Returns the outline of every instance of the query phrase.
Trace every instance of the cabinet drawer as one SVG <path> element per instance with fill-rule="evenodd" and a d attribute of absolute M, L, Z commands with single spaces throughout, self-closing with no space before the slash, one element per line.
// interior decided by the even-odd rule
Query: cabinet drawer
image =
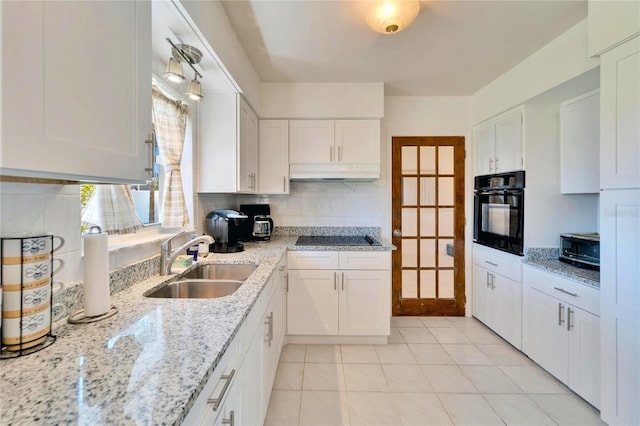
<path fill-rule="evenodd" d="M 289 269 L 338 269 L 339 265 L 339 252 L 327 251 L 290 251 L 288 254 L 288 265 Z"/>
<path fill-rule="evenodd" d="M 239 355 L 240 349 L 239 340 L 236 336 L 231 342 L 225 351 L 220 361 L 209 378 L 205 386 L 193 405 L 185 419 L 184 424 L 201 424 L 206 419 L 211 419 L 217 417 L 219 412 L 222 408 L 222 404 L 228 393 L 229 389 L 237 378 L 236 373 L 239 363 Z M 212 404 L 209 399 L 221 399 L 219 404 Z M 217 409 L 214 411 L 215 405 L 217 405 Z"/>
<path fill-rule="evenodd" d="M 600 294 L 598 290 L 564 277 L 555 274 L 540 270 L 528 265 L 524 265 L 524 285 L 537 290 L 558 299 L 598 316 L 600 315 Z"/>
<path fill-rule="evenodd" d="M 499 274 L 517 282 L 522 282 L 522 265 L 521 260 L 519 257 L 501 253 L 495 250 L 482 248 L 474 244 L 473 255 L 473 263 L 497 274 Z"/>
<path fill-rule="evenodd" d="M 390 270 L 390 252 L 339 252 L 339 269 L 344 270 L 348 269 L 353 270 Z"/>

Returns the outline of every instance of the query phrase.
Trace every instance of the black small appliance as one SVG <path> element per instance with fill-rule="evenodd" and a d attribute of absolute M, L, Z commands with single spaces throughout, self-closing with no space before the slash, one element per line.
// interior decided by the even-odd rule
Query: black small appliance
<path fill-rule="evenodd" d="M 594 232 L 592 233 L 583 233 L 561 234 L 561 243 L 559 260 L 584 269 L 600 270 L 600 256 L 599 233 Z"/>
<path fill-rule="evenodd" d="M 206 223 L 207 233 L 213 237 L 215 241 L 210 247 L 210 251 L 216 253 L 225 253 L 240 252 L 244 249 L 243 245 L 239 243 L 241 231 L 248 220 L 246 215 L 238 211 L 227 209 L 215 210 L 209 213 L 206 218 Z"/>
<path fill-rule="evenodd" d="M 525 171 L 520 171 L 480 176 L 475 177 L 474 200 L 474 234 L 473 239 L 476 243 L 514 254 L 522 256 L 524 247 L 524 205 Z"/>
<path fill-rule="evenodd" d="M 271 234 L 273 231 L 273 221 L 270 215 L 270 208 L 269 204 L 240 204 L 240 211 L 246 215 L 249 219 L 242 226 L 239 239 L 242 241 L 266 241 L 270 239 Z"/>

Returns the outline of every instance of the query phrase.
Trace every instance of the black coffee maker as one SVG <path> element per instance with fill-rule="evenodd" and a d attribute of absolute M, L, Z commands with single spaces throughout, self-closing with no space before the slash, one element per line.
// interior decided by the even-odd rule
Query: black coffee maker
<path fill-rule="evenodd" d="M 210 251 L 217 253 L 230 253 L 243 251 L 244 247 L 241 243 L 239 243 L 241 231 L 248 221 L 248 217 L 244 214 L 235 210 L 225 209 L 215 210 L 209 213 L 206 218 L 206 223 L 207 233 L 213 237 L 215 241 L 210 247 Z"/>
<path fill-rule="evenodd" d="M 270 217 L 270 208 L 269 204 L 241 204 L 239 210 L 249 218 L 242 226 L 240 240 L 243 241 L 269 241 L 273 228 L 273 221 Z M 268 222 L 268 226 L 260 226 L 256 226 L 256 221 L 259 221 L 258 225 L 262 222 Z M 268 231 L 264 230 L 268 227 Z M 259 232 L 253 232 L 259 230 Z"/>

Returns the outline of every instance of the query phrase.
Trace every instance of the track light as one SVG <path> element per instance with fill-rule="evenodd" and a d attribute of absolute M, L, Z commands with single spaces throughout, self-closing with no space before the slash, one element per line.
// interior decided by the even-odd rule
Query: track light
<path fill-rule="evenodd" d="M 191 67 L 195 74 L 194 79 L 190 81 L 186 94 L 191 100 L 198 101 L 203 99 L 200 81 L 197 80 L 203 76 L 195 69 L 194 64 L 200 63 L 202 56 L 202 52 L 196 48 L 192 46 L 184 44 L 174 44 L 169 38 L 165 38 L 172 47 L 172 55 L 167 66 L 164 78 L 175 83 L 182 83 L 186 80 L 183 74 L 182 65 L 182 61 Z"/>
<path fill-rule="evenodd" d="M 164 78 L 172 82 L 177 83 L 182 83 L 186 80 L 183 74 L 183 70 L 181 62 L 173 57 L 171 57 L 167 65 L 166 70 L 164 74 Z"/>
<path fill-rule="evenodd" d="M 197 75 L 195 75 L 193 80 L 190 81 L 186 95 L 192 100 L 196 101 L 200 101 L 203 97 L 201 93 L 201 87 L 200 83 L 197 79 Z"/>

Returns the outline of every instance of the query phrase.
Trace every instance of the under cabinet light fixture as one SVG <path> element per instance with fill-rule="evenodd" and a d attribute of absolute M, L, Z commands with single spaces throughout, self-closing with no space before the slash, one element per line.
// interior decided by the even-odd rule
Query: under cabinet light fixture
<path fill-rule="evenodd" d="M 202 99 L 201 86 L 198 78 L 202 79 L 202 76 L 194 66 L 200 62 L 202 57 L 202 52 L 196 48 L 192 46 L 184 44 L 175 44 L 168 38 L 165 39 L 172 47 L 172 57 L 170 58 L 164 78 L 175 83 L 182 83 L 186 80 L 183 74 L 182 65 L 184 61 L 195 73 L 194 79 L 190 81 L 186 94 L 190 99 L 198 101 Z"/>

